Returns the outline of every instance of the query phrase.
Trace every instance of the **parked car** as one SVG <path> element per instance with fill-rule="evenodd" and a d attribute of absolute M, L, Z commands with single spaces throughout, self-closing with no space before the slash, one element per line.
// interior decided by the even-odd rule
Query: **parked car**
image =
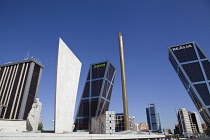
<path fill-rule="evenodd" d="M 197 137 L 193 135 L 191 136 L 189 137 L 191 138 L 195 138 Z"/>

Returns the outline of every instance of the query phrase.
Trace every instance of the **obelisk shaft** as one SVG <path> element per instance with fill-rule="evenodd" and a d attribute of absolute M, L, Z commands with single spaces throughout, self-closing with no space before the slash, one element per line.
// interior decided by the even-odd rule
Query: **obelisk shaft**
<path fill-rule="evenodd" d="M 122 89 L 122 95 L 123 101 L 124 117 L 124 129 L 126 130 L 130 130 L 129 127 L 129 122 L 128 107 L 127 95 L 126 84 L 125 68 L 124 59 L 123 43 L 122 37 L 122 33 L 119 33 L 118 35 L 119 43 L 120 57 L 121 69 L 121 73 Z"/>

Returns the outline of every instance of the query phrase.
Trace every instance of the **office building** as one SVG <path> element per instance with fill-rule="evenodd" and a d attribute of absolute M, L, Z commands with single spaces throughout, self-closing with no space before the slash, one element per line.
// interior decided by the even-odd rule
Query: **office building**
<path fill-rule="evenodd" d="M 22 61 L 4 64 L 0 66 L 0 118 L 3 119 L 13 119 L 26 120 L 34 102 L 38 94 L 38 91 L 41 77 L 42 73 L 43 65 L 39 62 L 34 59 L 28 59 Z"/>
<path fill-rule="evenodd" d="M 93 64 L 90 65 L 88 74 L 81 99 L 80 102 L 75 120 L 75 131 L 90 131 L 91 127 L 90 125 L 91 123 L 91 118 L 94 117 L 99 116 L 105 113 L 105 111 L 108 111 L 111 97 L 114 80 L 115 76 L 116 70 L 113 65 L 108 61 L 107 61 L 99 63 Z"/>
<path fill-rule="evenodd" d="M 139 124 L 138 123 L 134 123 L 134 129 L 133 130 L 137 132 L 140 131 L 139 126 Z"/>
<path fill-rule="evenodd" d="M 207 125 L 204 123 L 205 124 L 201 124 L 203 131 L 208 129 Z"/>
<path fill-rule="evenodd" d="M 189 111 L 191 112 L 188 112 L 191 124 L 192 129 L 194 133 L 203 133 L 203 131 L 200 119 L 197 113 L 193 111 Z"/>
<path fill-rule="evenodd" d="M 190 119 L 188 113 L 188 111 L 184 108 L 180 108 L 178 112 L 178 116 L 177 117 L 178 121 L 179 131 L 180 135 L 183 135 L 188 133 L 192 133 L 192 127 L 191 129 Z"/>
<path fill-rule="evenodd" d="M 148 130 L 148 124 L 146 123 L 139 123 L 139 130 Z"/>
<path fill-rule="evenodd" d="M 160 118 L 158 113 L 156 113 L 155 104 L 149 104 L 147 109 L 146 107 L 147 120 L 149 128 L 149 130 L 151 130 L 153 132 L 162 132 L 161 127 Z"/>
<path fill-rule="evenodd" d="M 208 127 L 210 127 L 210 85 L 209 87 L 210 79 L 210 63 L 208 58 L 203 52 L 201 49 L 195 42 L 190 42 L 192 43 L 187 43 L 185 44 L 172 47 L 169 48 L 169 59 L 171 63 L 183 84 L 190 96 L 195 105 Z"/>
<path fill-rule="evenodd" d="M 178 112 L 178 117 L 177 115 L 178 121 L 179 131 L 180 135 L 186 135 L 190 133 L 203 133 L 202 127 L 201 124 L 200 119 L 197 113 L 193 111 L 189 112 L 184 108 L 180 108 Z"/>
<path fill-rule="evenodd" d="M 122 113 L 116 113 L 116 123 L 115 121 L 116 125 L 115 130 L 116 132 L 120 132 L 125 130 L 124 127 L 124 114 Z"/>
<path fill-rule="evenodd" d="M 161 128 L 161 124 L 160 117 L 159 113 L 156 113 L 157 117 L 157 121 L 158 127 L 159 132 L 162 132 Z"/>
<path fill-rule="evenodd" d="M 124 124 L 124 113 L 116 113 L 115 117 L 116 119 L 115 124 L 116 122 L 115 131 L 118 132 L 125 131 Z M 129 115 L 129 130 L 134 131 L 135 127 L 135 125 L 134 121 L 135 117 L 130 117 Z"/>
<path fill-rule="evenodd" d="M 56 79 L 55 100 L 55 115 L 54 113 L 55 118 L 54 125 L 55 129 L 55 133 L 64 133 L 71 132 L 73 131 L 74 123 L 74 111 L 75 105 L 78 86 L 80 74 L 80 72 L 82 64 L 78 58 L 75 55 L 63 41 L 60 37 L 59 42 L 58 51 L 56 75 Z"/>

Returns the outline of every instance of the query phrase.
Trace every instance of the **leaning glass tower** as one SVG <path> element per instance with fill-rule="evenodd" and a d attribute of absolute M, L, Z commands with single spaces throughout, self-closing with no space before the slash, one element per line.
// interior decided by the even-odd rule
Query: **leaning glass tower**
<path fill-rule="evenodd" d="M 83 92 L 77 112 L 77 114 L 75 120 L 75 127 L 74 131 L 88 131 L 90 130 L 91 118 L 97 116 L 104 114 L 109 108 L 110 101 L 116 70 L 109 60 L 104 62 L 93 64 L 91 64 L 89 70 L 85 85 L 83 91 Z"/>
<path fill-rule="evenodd" d="M 209 59 L 195 42 L 191 42 L 185 44 L 179 45 L 172 47 L 169 48 L 169 59 L 171 63 L 183 84 L 190 96 L 196 107 L 200 113 L 207 126 L 210 127 L 210 64 Z"/>
<path fill-rule="evenodd" d="M 147 109 L 146 107 L 147 123 L 148 121 L 149 130 L 151 130 L 153 132 L 162 132 L 161 127 L 161 125 L 159 113 L 156 113 L 155 104 L 149 104 Z"/>

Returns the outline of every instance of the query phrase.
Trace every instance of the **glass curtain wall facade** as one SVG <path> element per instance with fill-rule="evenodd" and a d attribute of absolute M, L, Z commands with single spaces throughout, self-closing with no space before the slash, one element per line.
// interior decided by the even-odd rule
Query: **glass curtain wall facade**
<path fill-rule="evenodd" d="M 75 120 L 75 127 L 74 131 L 83 130 L 89 131 L 90 130 L 91 118 L 97 116 L 101 115 L 105 113 L 105 111 L 108 111 L 112 92 L 114 81 L 116 70 L 114 66 L 109 62 L 111 61 L 105 61 L 107 62 L 103 62 L 95 64 L 91 64 L 89 70 L 85 85 L 83 91 L 83 92 L 77 112 L 77 114 Z"/>
<path fill-rule="evenodd" d="M 172 47 L 169 48 L 169 59 L 172 65 L 179 77 L 187 91 L 206 124 L 210 127 L 210 85 L 209 87 L 210 81 L 210 63 L 208 58 L 207 57 L 198 45 L 194 42 L 189 42 L 191 43 L 188 43 Z"/>
<path fill-rule="evenodd" d="M 11 63 L 0 65 L 0 118 L 3 119 L 15 119 L 26 120 L 31 109 L 35 99 L 37 96 L 41 77 L 42 73 L 43 65 L 33 59 L 27 59 L 27 60 Z"/>
<path fill-rule="evenodd" d="M 124 114 L 122 113 L 116 113 L 116 118 L 115 116 L 116 121 L 115 132 L 119 132 L 124 131 Z"/>
<path fill-rule="evenodd" d="M 154 132 L 162 132 L 161 129 L 160 117 L 158 113 L 156 113 L 155 104 L 149 104 L 147 109 L 146 107 L 147 120 L 149 128 L 149 130 L 150 130 Z"/>
<path fill-rule="evenodd" d="M 158 129 L 160 133 L 161 131 L 162 133 L 161 124 L 159 113 L 155 114 L 157 115 Z"/>

